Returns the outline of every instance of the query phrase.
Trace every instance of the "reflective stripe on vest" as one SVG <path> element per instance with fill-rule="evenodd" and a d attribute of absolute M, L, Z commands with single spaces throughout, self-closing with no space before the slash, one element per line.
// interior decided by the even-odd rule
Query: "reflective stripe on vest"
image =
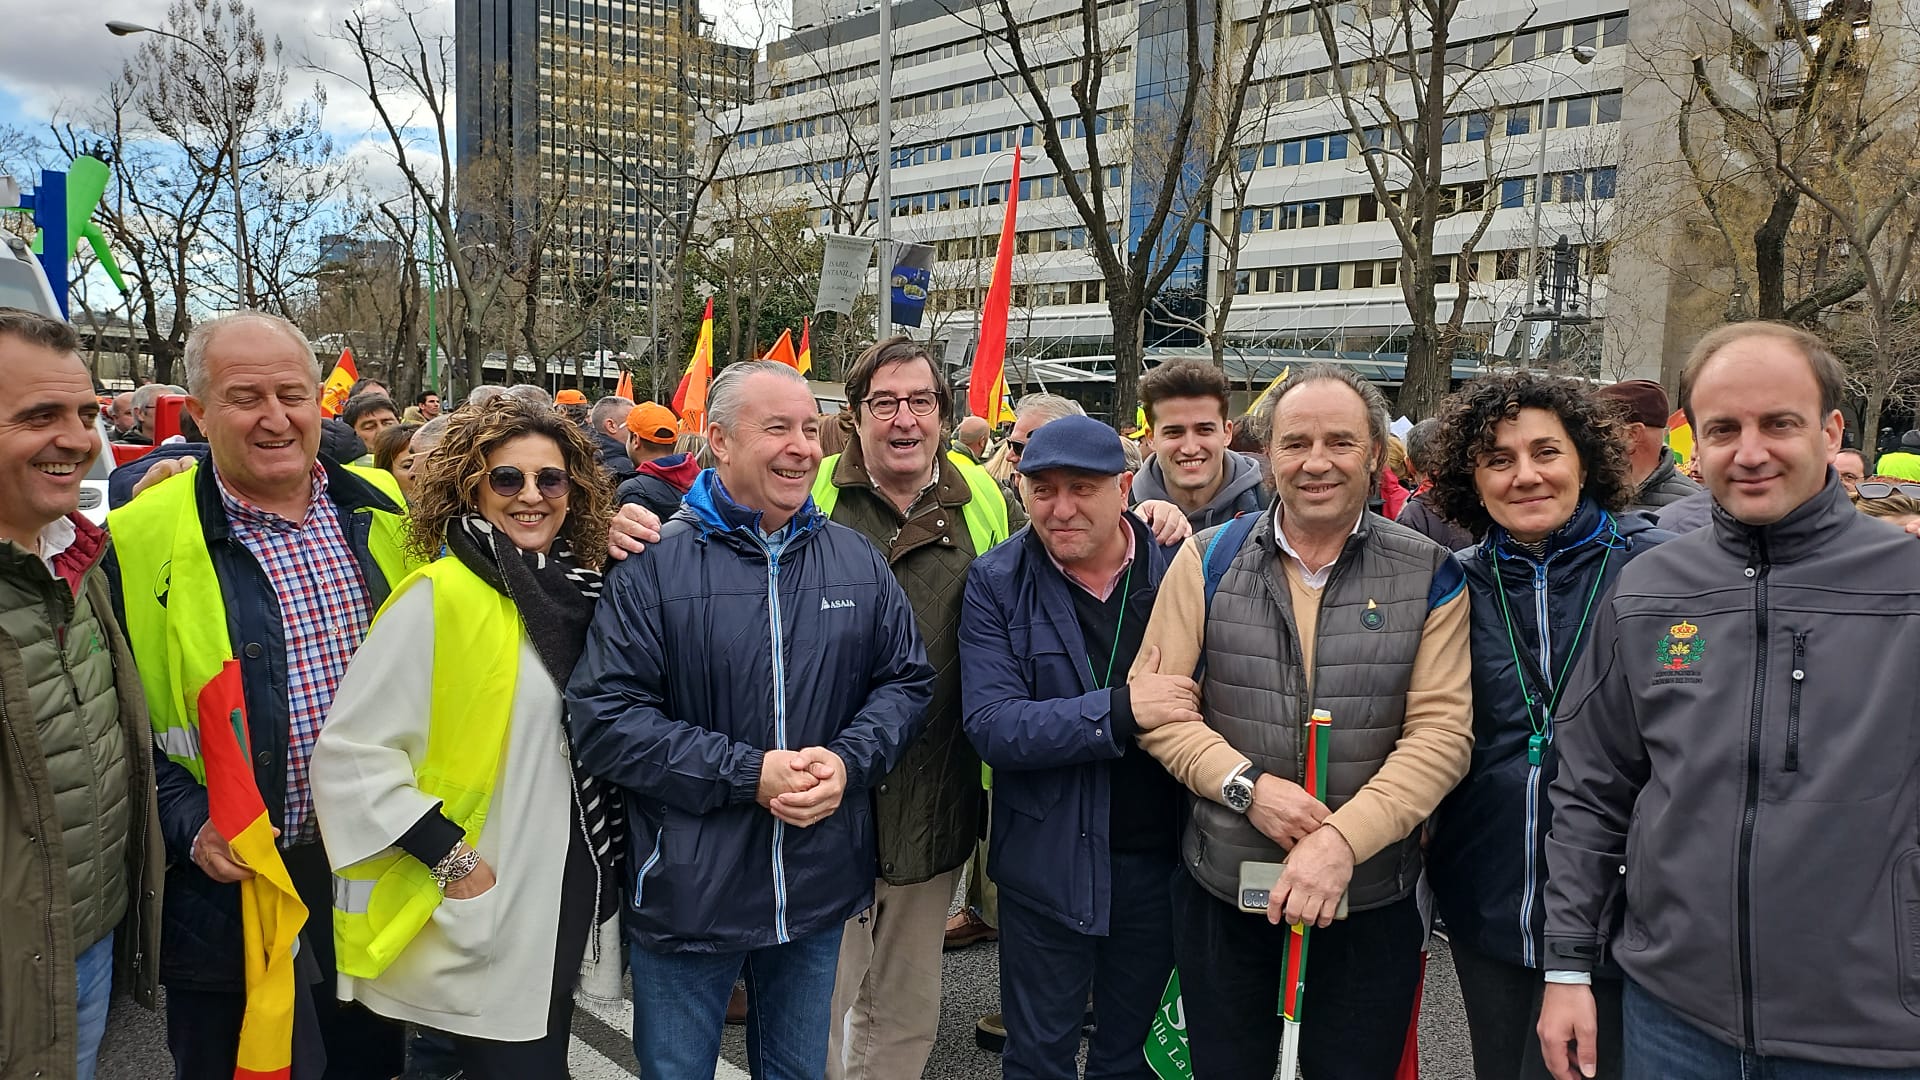
<path fill-rule="evenodd" d="M 1010 535 L 1009 514 L 1002 489 L 989 473 L 956 451 L 948 451 L 948 467 L 956 470 L 969 487 L 970 498 L 961 510 L 977 558 Z M 831 518 L 841 492 L 831 479 L 841 455 L 835 455 L 822 460 L 811 495 L 822 514 Z"/>
<path fill-rule="evenodd" d="M 414 572 L 393 593 L 395 600 L 422 579 L 432 582 L 434 627 L 430 711 L 425 754 L 414 763 L 418 790 L 443 802 L 440 812 L 463 829 L 465 842 L 475 844 L 483 829 L 508 737 L 524 625 L 511 601 L 482 580 L 456 558 L 445 557 Z M 362 979 L 377 979 L 424 928 L 443 897 L 427 866 L 404 852 L 390 848 L 379 855 L 335 871 L 333 918 L 337 969 L 343 974 Z"/>
<path fill-rule="evenodd" d="M 198 736 L 198 700 L 201 689 L 235 656 L 228 634 L 226 604 L 207 543 L 196 494 L 197 466 L 165 480 L 110 513 L 108 522 L 118 563 L 126 633 L 140 674 L 157 746 L 204 785 L 205 777 Z M 368 547 L 387 583 L 400 580 L 416 563 L 404 550 L 404 517 L 380 511 L 359 511 L 373 514 Z M 403 506 L 397 484 L 384 470 L 351 470 Z"/>

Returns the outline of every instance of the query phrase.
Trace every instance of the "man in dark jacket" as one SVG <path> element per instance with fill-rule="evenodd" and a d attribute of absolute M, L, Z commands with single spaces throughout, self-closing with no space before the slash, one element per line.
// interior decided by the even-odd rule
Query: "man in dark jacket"
<path fill-rule="evenodd" d="M 1229 450 L 1235 429 L 1229 418 L 1228 382 L 1221 371 L 1205 361 L 1188 359 L 1163 363 L 1141 378 L 1138 392 L 1150 426 L 1152 454 L 1133 482 L 1132 496 L 1136 503 L 1152 500 L 1169 500 L 1183 511 L 1196 532 L 1222 523 L 1240 513 L 1260 510 L 1266 499 L 1259 459 Z"/>
<path fill-rule="evenodd" d="M 251 875 L 211 824 L 198 736 L 198 699 L 224 664 L 238 669 L 258 787 L 278 836 L 282 859 L 310 914 L 300 955 L 320 969 L 313 995 L 330 1076 L 388 1080 L 400 1070 L 400 1029 L 359 1007 L 333 1001 L 332 878 L 313 814 L 305 767 L 336 686 L 375 611 L 413 563 L 402 553 L 403 508 L 389 475 L 320 461 L 319 367 L 298 328 L 278 317 L 244 313 L 198 323 L 185 349 L 190 410 L 209 438 L 209 462 L 157 482 L 111 514 L 114 595 L 143 681 L 152 726 L 160 819 L 168 860 L 159 979 L 168 987 L 168 1042 L 180 1080 L 230 1080 L 246 1003 L 240 881 Z"/>
<path fill-rule="evenodd" d="M 160 885 L 164 864 L 153 792 L 151 735 L 137 670 L 113 612 L 102 562 L 107 535 L 79 513 L 80 482 L 103 449 L 95 421 L 100 410 L 73 331 L 66 323 L 14 308 L 0 308 L 0 385 L 8 389 L 0 414 L 0 736 L 9 748 L 0 769 L 0 968 L 0 1077 L 92 1077 L 116 974 L 148 1009 L 155 1004 Z"/>
<path fill-rule="evenodd" d="M 621 484 L 635 475 L 635 463 L 628 455 L 627 432 L 627 418 L 635 407 L 630 399 L 614 395 L 606 395 L 595 402 L 587 414 L 586 427 L 595 442 L 599 461 L 615 485 Z"/>
<path fill-rule="evenodd" d="M 1085 1064 L 1089 1076 L 1151 1078 L 1142 1049 L 1172 966 L 1170 882 L 1178 866 L 1179 787 L 1133 736 L 1171 721 L 1200 719 L 1194 681 L 1183 675 L 1146 675 L 1129 687 L 1126 682 L 1171 553 L 1125 510 L 1130 482 L 1120 437 L 1103 422 L 1070 415 L 1035 432 L 1021 457 L 1032 525 L 971 564 L 960 631 L 966 733 L 995 774 L 996 799 L 989 869 L 1000 888 L 1001 1000 L 1007 1037 L 1002 1066 L 1005 1078 L 1073 1078 L 1089 992 L 1099 1020 Z"/>
<path fill-rule="evenodd" d="M 731 364 L 712 385 L 708 435 L 719 465 L 703 474 L 654 549 L 613 569 L 567 694 L 577 766 L 625 789 L 629 863 L 626 921 L 634 986 L 634 1046 L 643 1075 L 658 1080 L 713 1076 L 728 993 L 745 967 L 761 1039 L 750 1041 L 755 1075 L 820 1077 L 826 1067 L 830 1006 L 843 923 L 872 900 L 875 833 L 869 792 L 897 762 L 922 723 L 933 679 L 909 603 L 879 552 L 859 534 L 826 521 L 808 496 L 820 460 L 814 402 L 802 377 L 781 363 Z"/>
<path fill-rule="evenodd" d="M 1667 427 L 1671 413 L 1668 398 L 1662 385 L 1650 380 L 1637 379 L 1618 382 L 1594 391 L 1594 397 L 1615 403 L 1625 420 L 1631 475 L 1637 493 L 1628 509 L 1654 516 L 1662 508 L 1700 490 L 1700 486 L 1679 470 L 1675 456 L 1666 443 Z"/>
<path fill-rule="evenodd" d="M 1414 425 L 1409 431 L 1405 440 L 1410 477 L 1415 487 L 1396 520 L 1401 524 L 1426 536 L 1451 551 L 1460 551 L 1474 544 L 1477 540 L 1471 532 L 1441 517 L 1434 507 L 1430 494 L 1432 479 L 1430 465 L 1433 459 L 1435 440 L 1440 430 L 1440 421 L 1436 418 L 1429 418 Z"/>
<path fill-rule="evenodd" d="M 650 401 L 634 406 L 628 413 L 625 424 L 625 444 L 628 457 L 635 467 L 635 475 L 619 485 L 616 495 L 618 503 L 643 505 L 664 521 L 675 513 L 701 470 L 692 455 L 674 453 L 678 432 L 678 418 L 664 406 Z"/>
<path fill-rule="evenodd" d="M 1907 533 L 1854 511 L 1829 463 L 1840 446 L 1845 369 L 1820 338 L 1782 323 L 1739 323 L 1710 332 L 1693 348 L 1680 391 L 1715 504 L 1712 523 L 1634 559 L 1596 611 L 1591 643 L 1575 665 L 1558 718 L 1561 769 L 1552 789 L 1553 821 L 1546 848 L 1546 982 L 1538 1035 L 1550 1068 L 1562 1080 L 1592 1073 L 1595 1005 L 1586 974 L 1605 947 L 1623 971 L 1624 1074 L 1689 1080 L 1735 1076 L 1920 1076 L 1914 949 L 1920 888 L 1913 822 L 1920 819 L 1914 704 L 1920 694 L 1920 566 Z"/>

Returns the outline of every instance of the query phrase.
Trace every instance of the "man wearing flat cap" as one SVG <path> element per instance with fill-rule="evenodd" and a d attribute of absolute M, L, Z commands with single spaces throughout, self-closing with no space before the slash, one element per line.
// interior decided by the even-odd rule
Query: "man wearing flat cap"
<path fill-rule="evenodd" d="M 1700 485 L 1680 471 L 1675 456 L 1666 443 L 1668 421 L 1671 414 L 1668 396 L 1660 384 L 1650 380 L 1636 379 L 1619 382 L 1594 391 L 1595 398 L 1615 404 L 1625 422 L 1631 477 L 1637 491 L 1628 509 L 1654 515 L 1662 508 L 1701 490 Z"/>
<path fill-rule="evenodd" d="M 1006 1030 L 1004 1078 L 1073 1078 L 1088 993 L 1100 1020 L 1087 1049 L 1087 1076 L 1151 1078 L 1142 1050 L 1173 963 L 1170 884 L 1178 864 L 1178 830 L 1183 792 L 1157 761 L 1138 746 L 1136 734 L 1170 723 L 1200 721 L 1196 684 L 1183 674 L 1148 674 L 1127 680 L 1173 552 L 1127 511 L 1131 481 L 1119 435 L 1087 416 L 1065 416 L 1034 431 L 1020 459 L 1031 524 L 974 561 L 968 572 L 959 637 L 965 732 L 995 776 L 989 871 L 999 888 L 1001 1002 Z"/>

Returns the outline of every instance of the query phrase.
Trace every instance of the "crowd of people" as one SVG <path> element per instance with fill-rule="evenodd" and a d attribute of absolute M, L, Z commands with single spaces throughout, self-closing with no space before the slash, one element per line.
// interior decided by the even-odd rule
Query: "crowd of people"
<path fill-rule="evenodd" d="M 0 308 L 0 715 L 10 752 L 0 774 L 0 1077 L 91 1077 L 114 983 L 150 1006 L 163 985 L 176 1076 L 231 1078 L 254 1020 L 241 883 L 267 871 L 213 826 L 204 725 L 233 725 L 307 921 L 298 946 L 293 1078 L 565 1077 L 575 995 L 632 980 L 634 1054 L 649 1079 L 712 1077 L 725 1023 L 742 1013 L 756 1077 L 894 1080 L 923 1073 L 939 1027 L 943 947 L 998 936 L 1001 1011 L 978 1022 L 1006 1078 L 1154 1077 L 1145 1051 L 1175 972 L 1190 1076 L 1268 1080 L 1281 1058 L 1280 991 L 1313 927 L 1300 1063 L 1308 1080 L 1397 1077 L 1410 1050 L 1434 917 L 1447 928 L 1479 1077 L 1920 1078 L 1920 668 L 1920 482 L 1843 444 L 1844 371 L 1818 336 L 1781 323 L 1734 323 L 1702 337 L 1677 386 L 1696 449 L 1684 461 L 1669 447 L 1666 389 L 1499 371 L 1470 381 L 1400 439 L 1379 389 L 1342 366 L 1302 365 L 1237 416 L 1225 374 L 1202 361 L 1169 361 L 1140 380 L 1146 431 L 1128 439 L 1057 394 L 1027 396 L 1004 435 L 960 409 L 924 342 L 879 340 L 846 371 L 847 411 L 823 416 L 804 377 L 778 362 L 735 362 L 714 379 L 699 433 L 661 404 L 528 386 L 478 387 L 455 409 L 363 384 L 325 421 L 312 348 L 285 319 L 246 312 L 197 324 L 184 351 L 186 412 L 204 438 L 126 464 L 105 530 L 75 512 L 102 408 L 66 324 Z"/>

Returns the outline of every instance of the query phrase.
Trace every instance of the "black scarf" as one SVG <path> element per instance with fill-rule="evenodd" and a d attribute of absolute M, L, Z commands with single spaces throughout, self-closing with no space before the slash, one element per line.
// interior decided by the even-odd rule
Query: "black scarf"
<path fill-rule="evenodd" d="M 477 514 L 466 514 L 450 522 L 445 533 L 448 548 L 465 566 L 514 603 L 535 650 L 555 684 L 564 692 L 582 651 L 602 583 L 601 573 L 578 565 L 565 538 L 557 538 L 548 552 L 529 552 L 518 549 L 506 535 Z M 577 807 L 597 867 L 613 868 L 623 849 L 617 831 L 620 821 L 605 783 L 583 772 L 575 771 Z M 602 880 L 617 880 L 617 873 Z"/>

